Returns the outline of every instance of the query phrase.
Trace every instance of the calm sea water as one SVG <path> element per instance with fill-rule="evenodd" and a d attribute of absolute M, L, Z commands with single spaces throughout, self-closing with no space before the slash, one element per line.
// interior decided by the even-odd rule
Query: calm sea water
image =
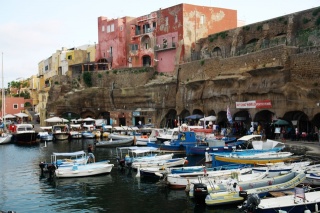
<path fill-rule="evenodd" d="M 125 170 L 119 170 L 116 165 L 116 148 L 99 148 L 94 150 L 97 161 L 102 160 L 109 160 L 115 164 L 111 174 L 93 177 L 62 179 L 50 181 L 46 178 L 41 178 L 39 166 L 39 162 L 44 161 L 50 162 L 50 157 L 53 152 L 70 152 L 82 150 L 86 150 L 87 145 L 94 142 L 91 140 L 78 140 L 70 142 L 66 141 L 52 142 L 48 142 L 46 148 L 42 142 L 39 146 L 26 147 L 13 144 L 0 145 L 0 211 L 31 212 L 114 212 L 124 213 L 128 212 L 139 213 L 182 212 L 186 213 L 193 212 L 202 212 L 227 213 L 236 212 L 236 206 L 225 206 L 217 208 L 210 208 L 196 205 L 189 199 L 184 190 L 170 190 L 162 183 L 155 180 L 137 178 L 135 171 Z M 201 165 L 203 158 L 201 157 L 196 158 L 188 157 L 189 165 Z"/>

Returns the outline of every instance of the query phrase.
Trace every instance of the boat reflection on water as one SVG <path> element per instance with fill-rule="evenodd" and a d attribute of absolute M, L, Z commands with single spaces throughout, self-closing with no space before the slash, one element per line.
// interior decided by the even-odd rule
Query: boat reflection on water
<path fill-rule="evenodd" d="M 51 181 L 47 181 L 51 188 L 55 189 L 55 196 L 61 197 L 62 198 L 66 198 L 77 197 L 87 195 L 89 193 L 92 195 L 96 193 L 97 189 L 106 185 L 112 183 L 112 177 L 109 175 L 101 175 L 97 176 L 88 177 L 70 178 L 55 178 Z"/>

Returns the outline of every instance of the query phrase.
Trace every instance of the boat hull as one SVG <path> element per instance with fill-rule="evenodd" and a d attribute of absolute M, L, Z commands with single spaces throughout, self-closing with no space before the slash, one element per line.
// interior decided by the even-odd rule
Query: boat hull
<path fill-rule="evenodd" d="M 108 141 L 101 141 L 97 143 L 95 143 L 95 145 L 98 149 L 99 147 L 102 148 L 112 148 L 126 146 L 131 146 L 133 143 L 133 139 L 131 138 L 126 138 L 128 139 L 123 139 Z"/>
<path fill-rule="evenodd" d="M 53 140 L 67 140 L 69 137 L 69 133 L 65 132 L 67 133 L 54 133 L 53 136 Z"/>
<path fill-rule="evenodd" d="M 55 171 L 55 176 L 59 178 L 66 178 L 79 177 L 96 176 L 94 175 L 108 174 L 110 173 L 114 165 L 107 162 L 99 162 L 90 164 L 82 165 L 75 165 L 71 167 L 61 167 L 56 170 Z"/>
<path fill-rule="evenodd" d="M 27 132 L 23 133 L 16 133 L 14 136 L 14 141 L 16 144 L 23 145 L 34 145 L 39 144 L 39 141 L 37 137 L 37 133 L 35 132 Z"/>
<path fill-rule="evenodd" d="M 290 162 L 298 160 L 301 157 L 299 156 L 293 156 L 281 157 L 275 158 L 277 157 L 271 158 L 267 158 L 269 157 L 263 158 L 244 158 L 246 157 L 240 158 L 235 158 L 231 157 L 219 156 L 215 155 L 213 160 L 212 163 L 213 166 L 220 166 L 230 164 L 249 164 L 253 165 L 260 164 L 277 163 L 282 162 Z"/>

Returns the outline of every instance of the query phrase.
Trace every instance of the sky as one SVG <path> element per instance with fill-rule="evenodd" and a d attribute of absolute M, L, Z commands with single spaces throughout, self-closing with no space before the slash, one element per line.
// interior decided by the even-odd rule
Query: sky
<path fill-rule="evenodd" d="M 148 14 L 161 8 L 164 9 L 182 3 L 215 7 L 225 8 L 237 10 L 238 20 L 245 21 L 246 25 L 261 21 L 320 6 L 320 0 L 269 0 L 265 1 L 259 0 L 187 0 L 183 1 L 173 0 L 162 0 L 158 1 L 150 0 L 120 0 L 116 1 L 104 0 L 56 0 L 52 1 L 44 0 L 30 0 L 26 1 L 16 0 L 5 0 L 1 2 L 0 13 L 0 40 L 1 68 L 3 75 L 4 88 L 8 86 L 8 82 L 26 79 L 38 73 L 38 63 L 43 60 L 48 58 L 54 53 L 64 47 L 71 48 L 81 46 L 87 44 L 93 44 L 98 42 L 98 31 L 97 27 L 98 17 L 102 16 L 110 18 L 118 18 L 126 16 L 139 17 Z"/>

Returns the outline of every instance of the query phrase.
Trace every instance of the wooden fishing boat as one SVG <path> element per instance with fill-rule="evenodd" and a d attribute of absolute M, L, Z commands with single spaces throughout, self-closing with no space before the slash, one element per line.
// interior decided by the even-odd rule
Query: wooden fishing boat
<path fill-rule="evenodd" d="M 293 162 L 298 160 L 302 157 L 300 156 L 294 156 L 293 153 L 289 152 L 267 152 L 263 153 L 254 153 L 250 155 L 243 155 L 235 153 L 233 153 L 228 156 L 219 155 L 218 153 L 213 153 L 214 156 L 212 160 L 212 165 L 215 166 L 219 166 L 227 164 L 253 164 L 251 165 L 260 164 L 274 163 L 283 162 Z"/>

